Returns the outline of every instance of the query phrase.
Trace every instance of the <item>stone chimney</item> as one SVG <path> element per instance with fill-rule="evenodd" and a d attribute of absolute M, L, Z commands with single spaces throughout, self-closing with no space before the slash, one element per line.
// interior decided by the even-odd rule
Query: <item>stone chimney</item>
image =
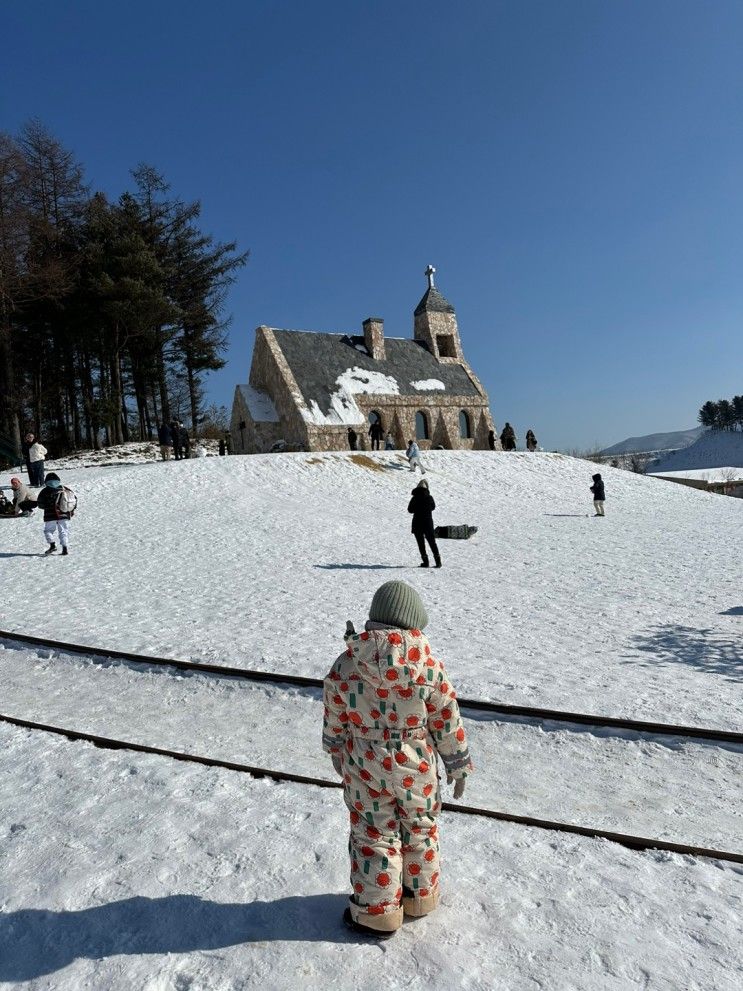
<path fill-rule="evenodd" d="M 363 321 L 364 341 L 370 356 L 375 360 L 384 361 L 386 357 L 384 338 L 384 322 L 382 318 L 374 317 L 370 317 Z"/>

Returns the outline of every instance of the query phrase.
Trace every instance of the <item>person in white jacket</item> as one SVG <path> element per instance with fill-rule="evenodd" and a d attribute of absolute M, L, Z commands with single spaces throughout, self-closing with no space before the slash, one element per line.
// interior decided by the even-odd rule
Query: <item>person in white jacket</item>
<path fill-rule="evenodd" d="M 420 448 L 414 440 L 410 439 L 406 451 L 406 456 L 408 459 L 410 466 L 410 471 L 415 472 L 416 467 L 420 468 L 422 474 L 427 473 L 420 460 Z"/>
<path fill-rule="evenodd" d="M 30 484 L 35 487 L 40 488 L 44 486 L 44 463 L 47 453 L 47 449 L 36 439 L 29 449 Z"/>

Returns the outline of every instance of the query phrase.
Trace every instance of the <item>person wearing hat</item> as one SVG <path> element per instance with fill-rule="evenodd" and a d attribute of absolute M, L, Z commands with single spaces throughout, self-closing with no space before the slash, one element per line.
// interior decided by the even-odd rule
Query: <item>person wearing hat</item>
<path fill-rule="evenodd" d="M 76 498 L 72 492 L 64 486 L 56 473 L 51 472 L 46 475 L 45 484 L 38 495 L 37 506 L 44 511 L 44 536 L 48 546 L 44 554 L 48 556 L 55 553 L 57 549 L 55 538 L 58 534 L 62 551 L 62 556 L 68 556 L 69 525 L 74 509 L 66 509 L 60 500 L 63 490 L 76 502 Z"/>
<path fill-rule="evenodd" d="M 439 873 L 438 816 L 441 809 L 437 762 L 440 756 L 457 800 L 464 794 L 465 780 L 473 768 L 454 690 L 442 661 L 434 658 L 423 631 L 429 619 L 417 591 L 403 581 L 389 581 L 375 592 L 364 631 L 358 635 L 349 621 L 345 635 L 346 651 L 337 659 L 324 682 L 324 713 L 322 742 L 344 784 L 344 798 L 350 817 L 351 896 L 342 920 L 351 929 L 373 937 L 389 938 L 401 927 L 404 915 L 420 917 L 434 910 L 439 902 Z"/>
<path fill-rule="evenodd" d="M 595 516 L 605 517 L 604 507 L 605 497 L 605 487 L 600 473 L 592 474 L 593 485 L 589 487 L 593 495 L 595 512 Z"/>
<path fill-rule="evenodd" d="M 30 516 L 37 505 L 36 501 L 30 489 L 22 480 L 17 477 L 10 478 L 11 487 L 13 491 L 13 509 L 14 515 Z"/>
<path fill-rule="evenodd" d="M 435 509 L 435 502 L 430 493 L 427 480 L 422 479 L 412 491 L 407 511 L 413 515 L 411 529 L 415 537 L 422 560 L 420 567 L 428 568 L 430 564 L 426 548 L 426 540 L 433 554 L 436 568 L 441 568 L 442 564 L 440 554 L 435 537 L 432 513 Z"/>

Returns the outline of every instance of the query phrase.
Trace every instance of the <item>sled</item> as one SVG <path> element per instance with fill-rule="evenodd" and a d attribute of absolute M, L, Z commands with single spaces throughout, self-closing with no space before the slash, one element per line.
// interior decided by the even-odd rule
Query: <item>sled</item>
<path fill-rule="evenodd" d="M 456 525 L 452 526 L 437 526 L 434 531 L 434 536 L 439 539 L 468 539 L 478 532 L 478 527 L 469 525 Z"/>

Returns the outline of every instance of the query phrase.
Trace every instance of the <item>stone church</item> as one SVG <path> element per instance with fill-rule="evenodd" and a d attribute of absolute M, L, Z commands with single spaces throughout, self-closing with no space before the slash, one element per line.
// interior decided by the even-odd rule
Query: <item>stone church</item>
<path fill-rule="evenodd" d="M 260 453 L 272 450 L 305 451 L 345 450 L 349 448 L 348 429 L 354 429 L 361 449 L 370 449 L 369 427 L 377 419 L 386 433 L 391 432 L 396 448 L 404 448 L 408 439 L 416 438 L 420 448 L 477 449 L 500 448 L 485 391 L 464 357 L 454 308 L 434 285 L 434 268 L 427 267 L 428 288 L 414 311 L 413 336 L 409 339 L 385 337 L 383 319 L 374 316 L 363 321 L 363 334 L 337 334 L 287 330 L 261 326 L 257 328 L 248 385 L 236 386 L 231 423 L 232 453 Z"/>

